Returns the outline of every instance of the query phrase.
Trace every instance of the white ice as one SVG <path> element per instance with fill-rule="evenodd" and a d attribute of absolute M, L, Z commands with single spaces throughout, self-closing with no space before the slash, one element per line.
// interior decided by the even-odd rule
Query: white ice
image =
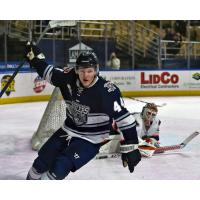
<path fill-rule="evenodd" d="M 65 179 L 76 180 L 159 180 L 200 180 L 200 136 L 198 136 L 188 144 L 184 149 L 166 153 L 148 158 L 143 158 L 142 160 L 135 169 L 134 173 L 130 174 L 128 169 L 122 167 L 120 158 L 103 159 L 99 160 L 93 160 L 76 172 L 71 174 Z M 0 180 L 24 180 L 29 169 L 33 161 L 36 157 L 38 153 L 31 149 L 30 139 L 36 130 L 47 103 L 48 102 L 38 102 L 36 103 L 30 103 L 3 105 L 0 105 Z M 170 145 L 180 143 L 189 135 L 195 131 L 200 131 L 200 97 L 142 97 L 141 99 L 148 102 L 153 102 L 157 104 L 167 103 L 166 106 L 159 108 L 159 112 L 158 116 L 162 122 L 160 129 L 160 140 L 162 145 Z M 125 99 L 125 103 L 128 109 L 132 112 L 139 112 L 145 104 L 129 99 Z"/>

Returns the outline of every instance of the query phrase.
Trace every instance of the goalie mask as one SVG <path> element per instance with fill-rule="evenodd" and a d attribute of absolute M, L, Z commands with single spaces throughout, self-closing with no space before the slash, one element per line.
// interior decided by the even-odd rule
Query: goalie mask
<path fill-rule="evenodd" d="M 157 106 L 153 103 L 148 103 L 143 107 L 142 111 L 141 116 L 143 120 L 150 122 L 152 122 L 155 118 L 158 112 Z"/>
<path fill-rule="evenodd" d="M 98 75 L 99 69 L 99 64 L 98 59 L 95 53 L 93 52 L 82 52 L 78 57 L 76 61 L 76 66 L 75 68 L 76 74 L 80 67 L 81 68 L 90 68 L 90 67 L 94 68 Z"/>

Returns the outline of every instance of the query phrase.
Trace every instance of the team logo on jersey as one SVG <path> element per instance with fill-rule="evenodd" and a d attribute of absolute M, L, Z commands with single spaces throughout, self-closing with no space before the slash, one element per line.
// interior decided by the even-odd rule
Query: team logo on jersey
<path fill-rule="evenodd" d="M 115 90 L 116 88 L 113 83 L 109 82 L 108 82 L 104 84 L 104 87 L 108 89 L 108 92 L 111 92 Z"/>
<path fill-rule="evenodd" d="M 35 87 L 32 89 L 37 93 L 39 93 L 43 91 L 46 85 L 46 80 L 43 79 L 39 76 L 37 76 L 34 81 Z"/>
<path fill-rule="evenodd" d="M 15 85 L 15 81 L 14 78 L 8 87 L 5 92 L 5 93 L 8 97 L 12 91 L 13 93 L 15 91 L 14 87 Z M 9 80 L 11 76 L 12 75 L 4 75 L 1 80 L 1 91 L 3 89 Z"/>
<path fill-rule="evenodd" d="M 70 72 L 73 68 L 71 67 L 66 66 L 64 67 L 63 68 L 63 72 L 66 74 Z"/>
<path fill-rule="evenodd" d="M 72 104 L 68 104 L 68 107 L 67 107 L 71 116 L 70 116 L 76 125 L 79 126 L 84 124 L 87 123 L 88 116 L 89 110 L 90 112 L 90 108 L 87 106 L 80 104 L 77 102 L 73 101 Z"/>

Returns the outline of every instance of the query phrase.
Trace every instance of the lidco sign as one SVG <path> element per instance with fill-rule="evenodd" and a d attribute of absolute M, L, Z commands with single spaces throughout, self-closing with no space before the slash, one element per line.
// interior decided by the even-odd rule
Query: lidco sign
<path fill-rule="evenodd" d="M 145 75 L 145 72 L 141 72 L 141 84 L 156 84 L 161 83 L 166 84 L 171 83 L 176 84 L 179 80 L 179 76 L 176 74 L 171 74 L 168 72 L 162 72 L 162 73 L 158 75 L 159 74 L 153 74 Z"/>

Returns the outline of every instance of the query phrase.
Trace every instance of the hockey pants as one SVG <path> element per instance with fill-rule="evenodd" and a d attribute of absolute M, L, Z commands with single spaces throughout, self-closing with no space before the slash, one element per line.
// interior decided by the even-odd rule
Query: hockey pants
<path fill-rule="evenodd" d="M 42 147 L 38 152 L 38 156 L 35 160 L 33 164 L 33 166 L 36 170 L 39 173 L 43 173 L 47 171 L 49 171 L 50 176 L 51 174 L 51 179 L 64 179 L 70 172 L 70 171 L 74 172 L 90 161 L 99 152 L 100 144 L 94 144 L 86 140 L 79 138 L 72 137 L 69 141 L 66 137 L 61 137 L 65 135 L 67 133 L 60 128 L 54 133 Z"/>

